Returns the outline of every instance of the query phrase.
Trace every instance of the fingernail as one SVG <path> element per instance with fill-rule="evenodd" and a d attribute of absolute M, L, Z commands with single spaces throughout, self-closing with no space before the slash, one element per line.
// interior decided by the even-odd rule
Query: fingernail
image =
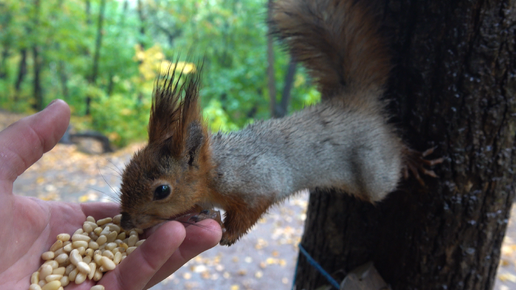
<path fill-rule="evenodd" d="M 47 108 L 48 108 L 56 102 L 59 100 L 57 99 L 55 99 L 51 101 L 46 107 Z"/>

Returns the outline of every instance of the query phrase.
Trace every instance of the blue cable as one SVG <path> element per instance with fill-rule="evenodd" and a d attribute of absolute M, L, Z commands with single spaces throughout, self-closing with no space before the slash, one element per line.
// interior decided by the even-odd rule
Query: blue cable
<path fill-rule="evenodd" d="M 341 289 L 339 283 L 331 277 L 331 275 L 326 272 L 309 254 L 303 247 L 300 242 L 298 246 L 301 252 L 306 258 L 310 264 L 318 270 L 328 281 L 333 286 L 337 289 Z M 293 283 L 291 289 L 294 290 L 295 283 L 297 275 L 297 273 L 299 262 L 299 255 L 298 257 L 295 270 L 295 271 Z"/>

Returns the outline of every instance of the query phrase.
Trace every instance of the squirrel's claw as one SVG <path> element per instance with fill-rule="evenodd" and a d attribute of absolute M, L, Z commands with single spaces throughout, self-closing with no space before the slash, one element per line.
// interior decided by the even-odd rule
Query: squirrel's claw
<path fill-rule="evenodd" d="M 406 159 L 405 164 L 403 170 L 403 175 L 404 179 L 409 179 L 409 171 L 413 175 L 420 184 L 424 186 L 425 184 L 419 173 L 430 176 L 434 178 L 439 178 L 433 170 L 425 168 L 427 166 L 433 166 L 441 163 L 445 160 L 442 157 L 440 158 L 429 160 L 425 159 L 425 157 L 433 153 L 436 147 L 431 148 L 421 152 L 411 149 L 405 146 L 404 150 Z"/>

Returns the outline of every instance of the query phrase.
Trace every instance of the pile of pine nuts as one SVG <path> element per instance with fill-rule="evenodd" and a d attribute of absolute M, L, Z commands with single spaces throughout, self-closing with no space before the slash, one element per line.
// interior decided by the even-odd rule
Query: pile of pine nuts
<path fill-rule="evenodd" d="M 49 251 L 42 253 L 41 258 L 45 261 L 38 270 L 32 274 L 29 290 L 61 290 L 70 283 L 81 284 L 87 279 L 99 282 L 105 272 L 112 270 L 124 259 L 146 240 L 139 240 L 139 235 L 144 232 L 138 228 L 128 231 L 122 230 L 120 226 L 121 214 L 112 218 L 108 217 L 97 221 L 93 217 L 88 216 L 82 227 L 71 236 L 65 233 L 59 234 L 55 243 L 50 247 Z M 95 285 L 90 290 L 105 290 L 103 285 Z"/>

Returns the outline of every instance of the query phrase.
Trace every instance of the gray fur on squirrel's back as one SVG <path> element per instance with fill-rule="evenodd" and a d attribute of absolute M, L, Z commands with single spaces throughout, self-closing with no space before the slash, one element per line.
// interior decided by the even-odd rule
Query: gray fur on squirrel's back
<path fill-rule="evenodd" d="M 384 118 L 377 112 L 361 111 L 349 108 L 342 108 L 342 104 L 335 105 L 334 102 L 327 101 L 318 105 L 309 107 L 286 118 L 257 122 L 238 132 L 214 135 L 211 139 L 214 160 L 217 167 L 217 187 L 220 192 L 233 193 L 244 193 L 268 196 L 275 193 L 275 200 L 280 200 L 295 192 L 303 189 L 324 188 L 338 188 L 369 201 L 379 201 L 396 187 L 401 174 L 400 170 L 402 162 L 400 150 L 400 142 L 389 125 L 385 124 Z"/>

